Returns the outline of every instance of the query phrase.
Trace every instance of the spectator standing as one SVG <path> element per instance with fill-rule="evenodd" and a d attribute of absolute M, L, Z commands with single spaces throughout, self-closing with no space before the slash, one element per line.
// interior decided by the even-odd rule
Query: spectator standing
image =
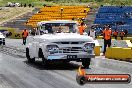
<path fill-rule="evenodd" d="M 88 36 L 92 37 L 94 40 L 96 37 L 96 31 L 93 29 L 91 29 L 88 34 Z"/>
<path fill-rule="evenodd" d="M 23 7 L 23 4 L 21 2 L 20 7 Z"/>
<path fill-rule="evenodd" d="M 125 34 L 123 30 L 120 32 L 121 41 L 122 39 L 123 41 L 123 38 Z"/>
<path fill-rule="evenodd" d="M 26 39 L 28 35 L 28 32 L 26 28 L 25 28 L 22 33 L 23 42 L 24 46 L 26 43 Z"/>
<path fill-rule="evenodd" d="M 127 37 L 128 33 L 128 30 L 125 29 L 124 31 L 125 35 L 123 36 Z"/>
<path fill-rule="evenodd" d="M 83 21 L 79 27 L 79 31 L 80 35 L 83 35 L 85 28 L 87 27 L 84 23 Z"/>
<path fill-rule="evenodd" d="M 26 7 L 26 3 L 25 2 L 24 7 Z"/>
<path fill-rule="evenodd" d="M 31 31 L 31 35 L 35 36 L 36 34 L 36 28 L 33 28 Z"/>
<path fill-rule="evenodd" d="M 113 32 L 113 35 L 117 41 L 118 32 L 115 28 L 114 34 Z"/>
<path fill-rule="evenodd" d="M 103 55 L 105 55 L 107 44 L 109 48 L 111 45 L 111 38 L 112 32 L 110 28 L 108 27 L 110 26 L 106 26 L 103 32 L 104 42 L 104 48 Z"/>
<path fill-rule="evenodd" d="M 28 4 L 29 8 L 33 5 L 29 4 Z"/>
<path fill-rule="evenodd" d="M 44 7 L 46 7 L 46 4 L 43 4 Z"/>
<path fill-rule="evenodd" d="M 31 6 L 34 7 L 34 5 Z"/>

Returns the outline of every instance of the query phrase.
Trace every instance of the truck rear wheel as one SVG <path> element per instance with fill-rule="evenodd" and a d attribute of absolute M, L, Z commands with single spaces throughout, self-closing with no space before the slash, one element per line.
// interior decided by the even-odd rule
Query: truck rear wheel
<path fill-rule="evenodd" d="M 90 63 L 91 59 L 92 58 L 85 58 L 87 59 L 82 59 L 82 64 L 84 67 L 85 68 L 89 68 Z"/>
<path fill-rule="evenodd" d="M 3 42 L 3 45 L 5 45 L 5 42 Z"/>
<path fill-rule="evenodd" d="M 35 62 L 35 58 L 30 58 L 29 51 L 28 47 L 27 49 L 26 47 L 26 55 L 28 62 Z"/>
<path fill-rule="evenodd" d="M 44 58 L 42 58 L 42 64 L 43 66 L 47 66 L 48 65 L 48 61 Z"/>

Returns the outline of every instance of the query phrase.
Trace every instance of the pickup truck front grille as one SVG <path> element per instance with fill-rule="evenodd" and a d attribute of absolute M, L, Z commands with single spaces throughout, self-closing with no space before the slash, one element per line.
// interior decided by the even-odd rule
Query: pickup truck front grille
<path fill-rule="evenodd" d="M 65 47 L 61 49 L 60 48 L 61 53 L 78 53 L 83 51 L 84 50 L 80 47 Z"/>
<path fill-rule="evenodd" d="M 72 41 L 70 42 L 64 41 L 62 42 L 55 42 L 53 43 L 60 44 L 82 44 L 86 42 L 82 41 Z"/>

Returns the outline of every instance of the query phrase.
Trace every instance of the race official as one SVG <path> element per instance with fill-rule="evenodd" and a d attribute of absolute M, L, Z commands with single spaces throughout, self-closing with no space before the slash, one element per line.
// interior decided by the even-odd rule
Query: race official
<path fill-rule="evenodd" d="M 23 42 L 24 46 L 26 43 L 26 39 L 29 33 L 28 33 L 27 29 L 24 29 L 22 33 Z"/>
<path fill-rule="evenodd" d="M 79 31 L 80 35 L 83 35 L 84 31 L 85 30 L 87 26 L 82 22 L 79 27 Z"/>
<path fill-rule="evenodd" d="M 113 32 L 113 35 L 117 41 L 118 32 L 115 28 L 114 34 Z"/>
<path fill-rule="evenodd" d="M 105 55 L 107 45 L 109 48 L 111 45 L 111 40 L 112 30 L 108 27 L 110 26 L 106 26 L 106 27 L 103 32 L 104 42 L 104 48 L 103 55 Z"/>

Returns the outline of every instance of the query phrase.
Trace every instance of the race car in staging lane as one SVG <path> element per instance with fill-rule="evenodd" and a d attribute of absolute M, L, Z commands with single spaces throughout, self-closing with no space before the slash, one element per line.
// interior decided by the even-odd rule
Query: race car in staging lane
<path fill-rule="evenodd" d="M 0 45 L 3 45 L 1 44 L 5 45 L 5 39 L 4 35 L 0 32 Z"/>
<path fill-rule="evenodd" d="M 27 39 L 26 52 L 26 56 L 29 62 L 34 62 L 35 60 L 35 58 L 42 58 L 43 65 L 44 64 L 48 64 L 49 61 L 60 61 L 67 62 L 74 61 L 78 61 L 82 62 L 82 65 L 86 68 L 88 68 L 89 67 L 91 58 L 93 58 L 95 57 L 94 52 L 94 45 L 95 47 L 94 41 L 92 38 L 87 35 L 80 35 L 78 32 L 78 24 L 76 21 L 64 20 L 53 20 L 51 21 L 46 21 L 38 22 L 37 27 L 38 25 L 38 35 L 33 36 L 29 36 Z"/>

